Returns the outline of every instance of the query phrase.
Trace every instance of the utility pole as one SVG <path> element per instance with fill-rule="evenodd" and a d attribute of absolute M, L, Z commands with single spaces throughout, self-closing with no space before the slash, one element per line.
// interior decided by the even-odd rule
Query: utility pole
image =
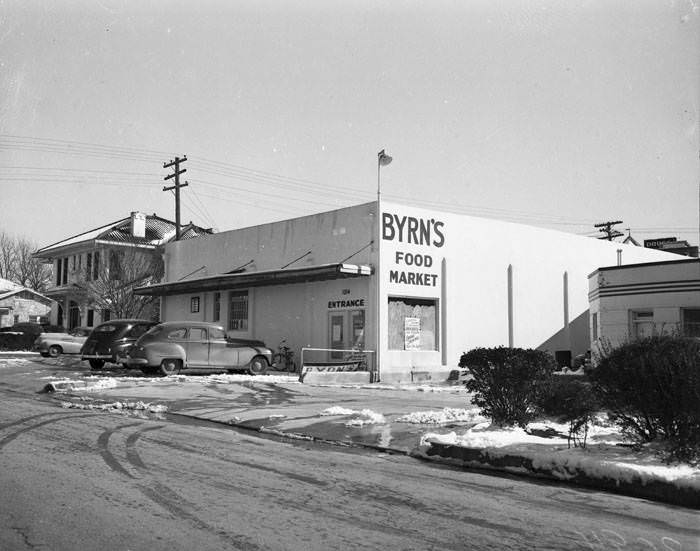
<path fill-rule="evenodd" d="M 624 234 L 614 229 L 613 230 L 613 226 L 624 222 L 617 220 L 619 221 L 609 221 L 601 223 L 595 224 L 594 227 L 599 228 L 599 231 L 605 233 L 605 236 L 597 238 L 600 239 L 604 239 L 610 241 L 617 237 L 623 236 Z"/>
<path fill-rule="evenodd" d="M 188 182 L 180 184 L 179 179 L 179 175 L 184 173 L 187 169 L 179 169 L 180 164 L 188 160 L 185 154 L 182 158 L 177 157 L 173 160 L 163 165 L 163 168 L 167 168 L 174 167 L 174 172 L 163 179 L 167 181 L 172 178 L 175 178 L 175 182 L 173 186 L 167 187 L 163 187 L 163 191 L 175 190 L 175 204 L 176 226 L 176 240 L 180 240 L 180 188 L 188 186 Z"/>

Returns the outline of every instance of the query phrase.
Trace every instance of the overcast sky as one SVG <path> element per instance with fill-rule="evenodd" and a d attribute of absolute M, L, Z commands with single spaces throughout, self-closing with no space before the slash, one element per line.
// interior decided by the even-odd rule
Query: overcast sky
<path fill-rule="evenodd" d="M 222 231 L 374 200 L 377 186 L 377 152 L 384 147 L 395 160 L 382 170 L 382 196 L 388 200 L 542 226 L 583 235 L 595 235 L 594 223 L 621 219 L 636 239 L 675 236 L 698 244 L 699 183 L 700 11 L 697 1 L 441 1 L 401 2 L 339 0 L 179 2 L 3 0 L 0 21 L 0 230 L 27 237 L 41 247 L 141 210 L 174 219 L 174 198 L 163 190 L 164 164 L 176 155 L 187 155 L 182 219 Z"/>

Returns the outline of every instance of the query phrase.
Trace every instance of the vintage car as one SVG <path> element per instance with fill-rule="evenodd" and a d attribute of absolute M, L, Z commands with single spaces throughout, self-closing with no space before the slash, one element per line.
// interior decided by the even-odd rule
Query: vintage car
<path fill-rule="evenodd" d="M 53 332 L 41 333 L 34 342 L 34 349 L 38 351 L 42 357 L 57 357 L 62 354 L 79 354 L 82 346 L 87 339 L 91 329 L 83 327 L 78 327 L 66 332 Z"/>
<path fill-rule="evenodd" d="M 251 374 L 263 374 L 271 364 L 273 352 L 263 342 L 256 340 L 228 338 L 222 326 L 211 323 L 188 321 L 174 321 L 158 324 L 143 335 L 129 351 L 127 362 L 130 367 L 137 367 L 146 373 L 160 372 L 165 375 L 175 374 L 183 370 L 225 370 L 230 372 L 244 370 Z"/>
<path fill-rule="evenodd" d="M 105 362 L 120 363 L 126 367 L 128 349 L 157 322 L 141 319 L 116 319 L 102 323 L 93 329 L 80 351 L 82 360 L 88 360 L 92 369 L 100 369 L 104 366 Z"/>

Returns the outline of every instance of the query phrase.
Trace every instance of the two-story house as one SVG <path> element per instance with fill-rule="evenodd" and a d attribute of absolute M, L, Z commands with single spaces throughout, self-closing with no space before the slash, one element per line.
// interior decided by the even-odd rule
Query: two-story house
<path fill-rule="evenodd" d="M 135 285 L 157 282 L 162 275 L 163 245 L 175 239 L 176 223 L 153 214 L 149 215 L 139 212 L 133 212 L 128 217 L 68 238 L 39 249 L 34 253 L 35 257 L 53 264 L 53 284 L 45 294 L 56 301 L 50 313 L 50 323 L 71 328 L 78 326 L 92 327 L 115 317 L 143 317 L 147 319 L 158 319 L 158 302 L 132 302 L 131 288 Z M 190 223 L 181 228 L 180 240 L 196 238 L 213 232 Z"/>

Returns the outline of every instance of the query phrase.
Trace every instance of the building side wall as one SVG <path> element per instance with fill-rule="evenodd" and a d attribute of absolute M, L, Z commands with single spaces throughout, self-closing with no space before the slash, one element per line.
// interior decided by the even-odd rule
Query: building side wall
<path fill-rule="evenodd" d="M 446 307 L 446 351 L 444 364 L 436 354 L 433 369 L 455 369 L 461 353 L 475 347 L 509 346 L 508 267 L 512 268 L 512 306 L 513 346 L 528 348 L 540 347 L 565 328 L 564 273 L 568 281 L 568 319 L 570 324 L 588 309 L 588 275 L 599 267 L 617 263 L 617 249 L 622 249 L 622 262 L 629 263 L 680 260 L 684 258 L 669 253 L 516 224 L 449 213 L 443 213 L 382 202 L 382 221 L 387 214 L 395 218 L 393 240 L 383 234 L 381 242 L 381 319 L 386 320 L 385 302 L 393 295 L 429 295 L 444 302 Z M 446 297 L 441 297 L 439 273 L 437 287 L 394 283 L 390 278 L 390 270 L 408 269 L 396 260 L 396 252 L 411 252 L 431 256 L 433 266 L 439 266 L 443 258 L 447 267 Z M 405 234 L 400 238 L 397 228 L 404 217 L 420 221 L 440 221 L 444 242 L 439 248 L 433 243 L 417 243 Z M 387 331 L 380 335 L 383 379 L 402 372 L 423 354 L 410 353 L 415 360 L 406 358 L 406 354 L 387 350 Z M 577 334 L 570 337 L 570 348 L 573 356 L 587 351 L 588 336 Z M 587 331 L 587 324 L 583 323 L 569 328 L 581 332 Z"/>
<path fill-rule="evenodd" d="M 258 287 L 249 289 L 249 327 L 245 330 L 232 330 L 229 326 L 229 304 L 230 291 L 221 290 L 220 319 L 214 320 L 214 292 L 209 292 L 165 297 L 167 304 L 167 320 L 186 320 L 215 322 L 223 326 L 229 336 L 237 338 L 251 338 L 263 340 L 269 347 L 276 351 L 282 340 L 295 352 L 295 358 L 300 358 L 301 348 L 329 348 L 328 319 L 331 312 L 340 313 L 358 310 L 366 310 L 366 320 L 370 302 L 370 285 L 367 277 L 281 286 Z M 200 313 L 191 313 L 192 297 L 199 297 Z M 355 307 L 340 306 L 341 301 L 362 301 L 363 306 Z M 320 352 L 311 353 L 311 359 L 320 358 Z M 365 335 L 370 334 L 374 328 L 365 328 Z"/>
<path fill-rule="evenodd" d="M 166 245 L 166 281 L 176 281 L 191 274 L 195 277 L 227 273 L 233 270 L 244 267 L 248 271 L 279 269 L 291 263 L 292 268 L 347 261 L 354 264 L 369 264 L 373 262 L 374 252 L 371 243 L 375 234 L 376 203 L 369 203 L 334 211 L 214 234 L 199 239 L 174 242 Z"/>

